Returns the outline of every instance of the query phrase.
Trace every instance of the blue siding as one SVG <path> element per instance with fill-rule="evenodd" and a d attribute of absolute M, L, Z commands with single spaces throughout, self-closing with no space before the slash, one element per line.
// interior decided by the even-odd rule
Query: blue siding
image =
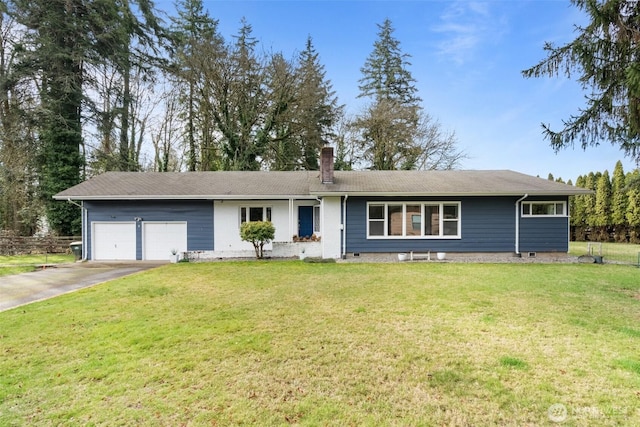
<path fill-rule="evenodd" d="M 569 248 L 569 217 L 521 217 L 520 222 L 520 252 L 568 252 Z M 568 198 L 553 198 L 537 196 L 527 198 L 524 202 L 539 201 L 560 201 L 565 202 L 568 210 Z"/>
<path fill-rule="evenodd" d="M 515 252 L 515 203 L 518 197 L 405 198 L 379 198 L 349 197 L 347 201 L 347 214 L 346 249 L 347 253 L 360 252 L 404 252 L 415 251 L 420 252 L 433 251 L 456 252 Z M 461 202 L 461 239 L 367 239 L 366 209 L 367 201 L 402 202 L 457 201 Z M 568 217 L 558 218 L 521 218 L 520 251 L 568 251 Z"/>
<path fill-rule="evenodd" d="M 88 240 L 86 247 L 88 252 L 88 258 L 91 259 L 91 222 L 96 221 L 133 221 L 137 216 L 145 221 L 187 221 L 187 242 L 188 250 L 214 250 L 213 201 L 85 201 L 84 205 L 88 213 L 88 233 L 86 233 Z M 136 259 L 142 259 L 142 228 L 139 223 L 136 229 Z"/>
<path fill-rule="evenodd" d="M 569 218 L 565 217 L 557 217 L 542 218 L 521 218 L 520 237 L 520 252 L 567 252 L 569 244 L 568 231 L 568 226 Z"/>

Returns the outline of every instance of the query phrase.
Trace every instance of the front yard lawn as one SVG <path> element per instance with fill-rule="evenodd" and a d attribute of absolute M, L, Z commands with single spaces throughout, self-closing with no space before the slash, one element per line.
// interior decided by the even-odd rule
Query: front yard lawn
<path fill-rule="evenodd" d="M 255 261 L 168 265 L 64 296 L 0 313 L 0 425 L 338 425 L 553 425 L 553 420 L 572 425 L 640 425 L 640 270 L 629 266 L 569 264 L 474 264 L 452 263 L 326 264 Z"/>

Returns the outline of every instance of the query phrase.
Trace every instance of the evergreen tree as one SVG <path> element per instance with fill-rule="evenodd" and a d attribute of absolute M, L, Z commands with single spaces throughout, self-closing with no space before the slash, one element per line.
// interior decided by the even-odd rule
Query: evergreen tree
<path fill-rule="evenodd" d="M 618 161 L 615 166 L 613 174 L 612 183 L 611 208 L 611 224 L 614 229 L 614 237 L 617 242 L 626 242 L 626 224 L 627 196 L 627 192 L 625 175 L 621 161 Z"/>
<path fill-rule="evenodd" d="M 296 73 L 298 80 L 298 92 L 295 119 L 299 129 L 298 137 L 302 151 L 302 169 L 315 170 L 319 169 L 318 156 L 322 146 L 328 144 L 334 136 L 333 129 L 337 122 L 338 118 L 342 113 L 343 106 L 338 106 L 338 101 L 330 81 L 326 79 L 326 73 L 309 35 L 305 48 L 300 55 Z"/>
<path fill-rule="evenodd" d="M 296 78 L 293 64 L 285 59 L 281 54 L 273 54 L 266 70 L 266 89 L 265 96 L 269 98 L 265 115 L 266 122 L 264 129 L 259 133 L 260 144 L 269 148 L 264 153 L 264 159 L 271 170 L 294 170 L 300 168 L 301 156 L 301 144 L 297 136 L 295 111 L 299 110 L 297 96 Z"/>
<path fill-rule="evenodd" d="M 585 222 L 585 226 L 592 227 L 596 226 L 595 213 L 595 194 L 588 194 L 584 196 L 584 202 Z M 590 189 L 595 191 L 597 186 L 598 176 L 591 171 L 585 178 L 585 184 L 584 188 Z"/>
<path fill-rule="evenodd" d="M 608 234 L 607 227 L 610 223 L 611 219 L 610 215 L 611 185 L 609 174 L 606 169 L 600 176 L 597 181 L 596 186 L 595 204 L 594 213 L 592 224 L 596 227 L 597 240 L 604 241 L 608 240 Z"/>
<path fill-rule="evenodd" d="M 208 94 L 217 130 L 222 134 L 221 147 L 223 158 L 223 166 L 225 170 L 260 170 L 260 161 L 265 147 L 257 141 L 264 141 L 260 136 L 265 120 L 264 112 L 268 110 L 265 92 L 265 67 L 255 52 L 257 41 L 252 34 L 252 27 L 243 18 L 241 27 L 229 54 L 210 67 L 206 82 L 211 88 Z"/>
<path fill-rule="evenodd" d="M 416 108 L 421 100 L 417 95 L 417 89 L 415 85 L 415 80 L 408 69 L 411 64 L 408 60 L 411 56 L 401 51 L 399 41 L 393 35 L 394 29 L 390 20 L 386 18 L 383 24 L 379 25 L 378 39 L 374 42 L 374 49 L 367 59 L 361 70 L 363 76 L 359 81 L 360 97 L 368 97 L 378 100 L 395 100 L 399 105 Z"/>
<path fill-rule="evenodd" d="M 629 227 L 630 243 L 640 243 L 640 187 L 635 186 L 629 188 L 627 196 L 628 200 L 627 208 L 625 217 Z M 627 181 L 631 181 L 640 179 L 640 171 L 636 170 L 631 174 L 627 174 Z"/>
<path fill-rule="evenodd" d="M 79 234 L 80 228 L 80 209 L 70 203 L 52 201 L 52 195 L 80 182 L 84 161 L 80 151 L 82 144 L 81 113 L 83 97 L 83 62 L 87 58 L 91 45 L 90 35 L 98 33 L 97 29 L 92 27 L 88 17 L 95 12 L 91 7 L 100 5 L 88 4 L 81 0 L 15 0 L 10 11 L 17 21 L 28 30 L 26 43 L 30 46 L 22 50 L 21 66 L 24 72 L 39 80 L 40 109 L 39 128 L 39 189 L 45 205 L 50 226 L 55 232 L 65 235 Z"/>
<path fill-rule="evenodd" d="M 202 0 L 181 0 L 176 3 L 178 17 L 173 19 L 172 34 L 172 41 L 174 53 L 174 60 L 170 68 L 177 81 L 180 92 L 179 98 L 184 110 L 181 115 L 186 123 L 184 134 L 187 150 L 187 169 L 191 171 L 200 170 L 214 170 L 219 166 L 218 151 L 212 134 L 214 128 L 209 104 L 205 101 L 208 96 L 204 74 L 206 66 L 205 62 L 215 61 L 224 56 L 225 45 L 223 37 L 218 33 L 218 21 L 211 18 L 208 12 L 204 11 Z"/>
<path fill-rule="evenodd" d="M 587 218 L 586 207 L 586 195 L 576 195 L 570 197 L 570 211 L 571 215 L 570 220 L 571 224 L 574 228 L 576 240 L 584 241 L 586 237 Z M 581 175 L 576 179 L 576 187 L 586 188 L 586 178 Z"/>
<path fill-rule="evenodd" d="M 640 25 L 640 3 L 633 1 L 605 0 L 571 0 L 574 5 L 589 16 L 590 22 L 585 27 L 578 27 L 578 36 L 568 44 L 558 47 L 546 42 L 544 48 L 548 56 L 535 66 L 522 72 L 525 77 L 555 76 L 562 73 L 569 77 L 577 75 L 582 87 L 589 92 L 586 98 L 587 107 L 564 122 L 564 127 L 556 131 L 543 124 L 544 135 L 556 150 L 572 146 L 577 142 L 584 148 L 597 145 L 603 141 L 608 141 L 619 146 L 627 154 L 637 158 L 640 154 L 640 66 L 638 59 L 640 52 Z"/>
<path fill-rule="evenodd" d="M 371 98 L 371 102 L 353 122 L 353 127 L 358 130 L 358 142 L 362 159 L 370 169 L 386 170 L 397 169 L 434 169 L 455 167 L 464 154 L 456 149 L 455 133 L 442 133 L 439 123 L 423 112 L 412 75 L 408 69 L 409 64 L 409 55 L 401 52 L 400 43 L 393 35 L 394 30 L 388 18 L 379 26 L 378 38 L 374 44 L 374 48 L 361 69 L 363 76 L 359 81 L 360 97 Z"/>
<path fill-rule="evenodd" d="M 418 125 L 420 107 L 414 80 L 409 70 L 408 54 L 403 53 L 400 48 L 400 43 L 393 35 L 394 30 L 390 20 L 386 19 L 383 23 L 378 25 L 379 32 L 372 51 L 361 70 L 363 76 L 359 81 L 360 97 L 372 98 L 372 102 L 364 112 L 356 118 L 354 124 L 360 131 L 363 154 L 371 169 L 386 170 L 403 168 L 412 163 L 416 157 L 414 139 Z"/>

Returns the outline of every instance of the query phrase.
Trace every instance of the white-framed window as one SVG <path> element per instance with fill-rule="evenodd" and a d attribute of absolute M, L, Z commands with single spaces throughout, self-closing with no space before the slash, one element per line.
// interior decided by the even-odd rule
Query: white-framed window
<path fill-rule="evenodd" d="M 558 201 L 535 201 L 533 202 L 522 202 L 522 216 L 528 216 L 532 217 L 541 216 L 555 216 L 566 217 L 568 214 L 566 202 Z"/>
<path fill-rule="evenodd" d="M 271 213 L 272 211 L 271 207 L 262 206 L 258 207 L 240 207 L 240 224 L 247 222 L 260 221 L 271 221 Z"/>
<path fill-rule="evenodd" d="M 461 237 L 460 202 L 368 202 L 367 207 L 367 238 L 450 238 L 455 239 Z"/>

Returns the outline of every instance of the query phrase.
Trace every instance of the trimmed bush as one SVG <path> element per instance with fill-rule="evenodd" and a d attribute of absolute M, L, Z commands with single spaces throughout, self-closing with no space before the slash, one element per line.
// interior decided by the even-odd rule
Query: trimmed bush
<path fill-rule="evenodd" d="M 264 245 L 272 241 L 275 234 L 275 228 L 271 222 L 267 221 L 254 221 L 252 222 L 246 222 L 241 225 L 240 230 L 240 236 L 243 241 L 247 241 L 253 244 L 257 258 L 262 259 L 264 255 Z"/>

